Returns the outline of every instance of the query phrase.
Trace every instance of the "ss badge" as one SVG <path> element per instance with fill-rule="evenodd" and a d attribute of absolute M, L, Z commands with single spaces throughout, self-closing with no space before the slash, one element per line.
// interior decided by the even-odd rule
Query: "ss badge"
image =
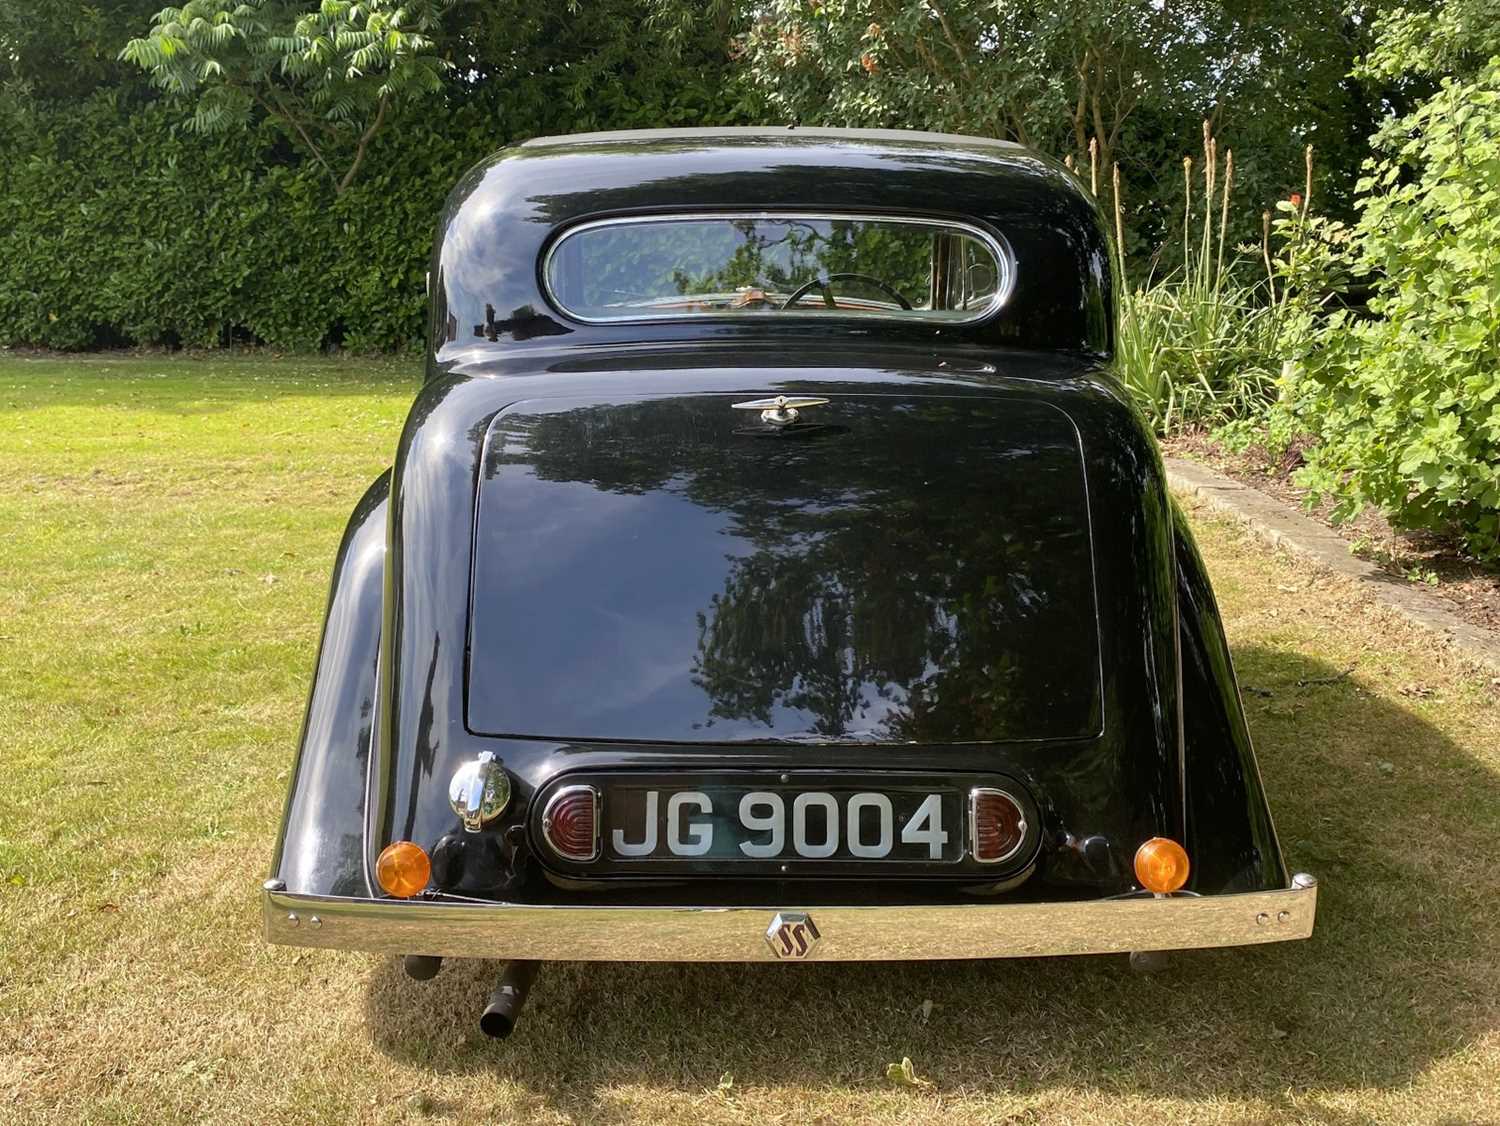
<path fill-rule="evenodd" d="M 810 915 L 802 912 L 781 912 L 774 916 L 765 934 L 766 941 L 775 956 L 780 959 L 803 959 L 808 955 L 820 937 L 818 930 Z"/>

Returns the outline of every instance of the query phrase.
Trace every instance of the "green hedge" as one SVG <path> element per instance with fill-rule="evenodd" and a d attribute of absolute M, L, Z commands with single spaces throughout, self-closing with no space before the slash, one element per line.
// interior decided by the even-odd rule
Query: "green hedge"
<path fill-rule="evenodd" d="M 419 349 L 424 335 L 424 279 L 438 210 L 463 171 L 508 142 L 537 134 L 603 128 L 729 122 L 744 115 L 721 84 L 695 80 L 664 91 L 655 81 L 641 94 L 622 83 L 582 108 L 529 96 L 507 119 L 488 104 L 436 104 L 391 123 L 378 136 L 355 184 L 336 197 L 323 172 L 301 160 L 272 126 L 211 138 L 184 131 L 179 109 L 112 90 L 80 101 L 56 104 L 0 101 L 0 344 L 70 349 L 139 344 L 207 346 L 249 341 L 297 351 L 338 346 L 358 351 Z"/>

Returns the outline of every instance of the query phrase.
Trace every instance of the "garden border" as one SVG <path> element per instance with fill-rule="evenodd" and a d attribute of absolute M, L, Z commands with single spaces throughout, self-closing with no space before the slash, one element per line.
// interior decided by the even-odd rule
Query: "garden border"
<path fill-rule="evenodd" d="M 1373 596 L 1408 621 L 1424 629 L 1439 634 L 1456 651 L 1493 671 L 1500 672 L 1500 635 L 1462 619 L 1442 598 L 1413 587 L 1402 579 L 1351 553 L 1348 541 L 1324 525 L 1287 507 L 1284 503 L 1197 462 L 1171 457 L 1165 459 L 1169 486 L 1177 492 L 1195 497 L 1213 510 L 1235 519 L 1262 541 L 1346 578 L 1370 585 Z"/>

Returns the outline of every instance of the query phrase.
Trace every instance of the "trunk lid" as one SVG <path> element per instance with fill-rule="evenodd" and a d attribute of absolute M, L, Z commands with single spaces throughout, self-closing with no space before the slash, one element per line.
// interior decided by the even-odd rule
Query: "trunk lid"
<path fill-rule="evenodd" d="M 537 398 L 506 407 L 490 425 L 478 489 L 467 689 L 467 727 L 479 734 L 581 741 L 935 744 L 1087 738 L 1102 728 L 1100 651 L 1086 482 L 1076 429 L 1060 408 L 1022 394 L 849 394 L 807 387 L 830 402 L 806 409 L 796 426 L 778 429 L 731 405 L 766 392 L 599 399 Z"/>

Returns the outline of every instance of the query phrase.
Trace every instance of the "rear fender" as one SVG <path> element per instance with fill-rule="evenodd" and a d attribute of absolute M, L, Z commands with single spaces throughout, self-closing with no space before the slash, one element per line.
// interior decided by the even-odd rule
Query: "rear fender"
<path fill-rule="evenodd" d="M 1222 624 L 1204 566 L 1180 508 L 1172 505 L 1177 560 L 1188 850 L 1194 864 L 1189 888 L 1207 894 L 1278 889 L 1288 886 L 1288 876 L 1273 825 L 1250 738 Z"/>
<path fill-rule="evenodd" d="M 289 892 L 360 897 L 372 893 L 364 862 L 364 828 L 368 762 L 375 715 L 376 681 L 386 556 L 390 475 L 388 471 L 372 483 L 351 514 L 336 558 L 329 601 L 312 688 L 271 873 Z"/>

